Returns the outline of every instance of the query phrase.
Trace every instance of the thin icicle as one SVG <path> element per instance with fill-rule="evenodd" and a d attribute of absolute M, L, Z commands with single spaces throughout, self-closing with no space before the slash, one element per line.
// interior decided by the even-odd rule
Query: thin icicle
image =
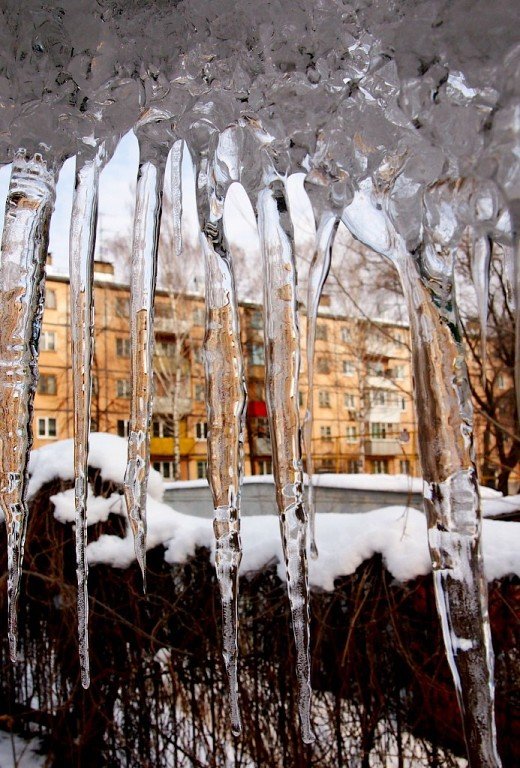
<path fill-rule="evenodd" d="M 6 518 L 8 549 L 8 634 L 11 660 L 16 660 L 18 628 L 17 607 L 22 571 L 22 562 L 28 513 L 27 500 L 27 468 L 32 439 L 31 423 L 34 397 L 38 375 L 38 348 L 44 301 L 44 268 L 47 254 L 50 219 L 55 199 L 55 171 L 49 168 L 40 153 L 28 158 L 24 150 L 19 150 L 14 158 L 6 207 L 6 213 L 2 239 L 0 269 L 0 410 L 2 416 L 2 432 L 0 436 L 0 506 Z"/>
<path fill-rule="evenodd" d="M 143 575 L 143 588 L 146 589 L 146 502 L 149 467 L 149 432 L 152 414 L 153 356 L 153 312 L 157 265 L 158 236 L 162 206 L 162 193 L 165 159 L 162 153 L 149 152 L 146 141 L 140 141 L 141 158 L 138 172 L 132 252 L 130 316 L 132 392 L 128 450 L 128 461 L 124 484 L 124 492 L 128 515 L 134 538 L 135 553 Z"/>
<path fill-rule="evenodd" d="M 206 276 L 206 330 L 204 350 L 208 423 L 208 479 L 212 493 L 214 506 L 214 530 L 216 541 L 215 563 L 222 604 L 223 638 L 223 654 L 229 681 L 232 731 L 236 736 L 242 731 L 238 699 L 237 659 L 238 655 L 238 573 L 242 554 L 240 536 L 240 495 L 243 470 L 243 447 L 245 420 L 246 392 L 243 361 L 241 349 L 238 310 L 231 262 L 226 252 L 213 244 L 209 238 L 202 236 L 201 240 L 205 258 Z"/>
<path fill-rule="evenodd" d="M 481 343 L 482 374 L 484 385 L 486 380 L 487 340 L 487 326 L 489 291 L 489 277 L 491 250 L 491 243 L 488 235 L 474 236 L 470 260 L 472 279 L 476 294 L 481 336 Z"/>
<path fill-rule="evenodd" d="M 93 351 L 93 332 L 94 314 L 92 285 L 93 279 L 93 263 L 97 216 L 99 174 L 105 158 L 105 149 L 103 144 L 92 158 L 77 157 L 76 180 L 72 210 L 69 249 L 72 361 L 74 432 L 74 472 L 75 476 L 76 544 L 77 577 L 78 589 L 78 624 L 79 652 L 82 684 L 86 689 L 90 683 L 88 641 L 88 565 L 86 557 L 87 533 L 88 452 L 89 446 L 91 402 L 91 367 Z"/>
<path fill-rule="evenodd" d="M 307 405 L 302 429 L 307 466 L 308 479 L 308 505 L 310 540 L 310 551 L 313 558 L 318 558 L 318 551 L 316 543 L 315 518 L 316 514 L 315 505 L 313 480 L 314 466 L 312 452 L 313 409 L 314 391 L 314 365 L 316 330 L 319 304 L 324 286 L 329 272 L 331 263 L 333 242 L 339 221 L 333 213 L 328 211 L 323 213 L 320 221 L 316 238 L 316 248 L 309 272 L 307 302 L 307 343 L 306 347 L 308 384 Z"/>
<path fill-rule="evenodd" d="M 431 232 L 412 255 L 386 215 L 384 198 L 377 198 L 368 183 L 354 198 L 353 204 L 345 209 L 342 220 L 355 236 L 391 259 L 397 266 L 409 310 L 418 428 L 418 438 L 423 478 L 425 483 L 425 505 L 428 521 L 428 538 L 433 567 L 435 592 L 447 656 L 454 680 L 462 714 L 469 761 L 472 768 L 498 768 L 501 764 L 497 753 L 494 711 L 493 657 L 487 604 L 487 585 L 483 568 L 481 548 L 481 513 L 473 441 L 473 411 L 453 281 L 452 254 L 444 247 L 437 247 Z"/>
<path fill-rule="evenodd" d="M 299 694 L 299 709 L 304 743 L 312 743 L 314 739 L 310 721 L 311 696 L 309 642 L 309 596 L 307 570 L 306 543 L 307 518 L 303 502 L 303 474 L 301 456 L 301 438 L 298 403 L 298 384 L 300 357 L 296 297 L 296 278 L 291 243 L 281 224 L 277 205 L 270 187 L 260 191 L 258 199 L 259 229 L 264 265 L 264 325 L 266 356 L 266 396 L 273 452 L 273 465 L 283 548 L 286 566 L 288 590 L 297 655 L 297 678 Z"/>

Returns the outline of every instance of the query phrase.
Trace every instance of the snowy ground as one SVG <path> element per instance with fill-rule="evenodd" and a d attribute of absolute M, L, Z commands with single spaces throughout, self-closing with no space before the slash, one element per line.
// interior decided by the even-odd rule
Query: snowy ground
<path fill-rule="evenodd" d="M 35 753 L 39 746 L 39 739 L 34 739 L 27 741 L 14 734 L 8 733 L 0 730 L 0 768 L 43 768 L 45 761 L 45 755 L 39 755 Z"/>

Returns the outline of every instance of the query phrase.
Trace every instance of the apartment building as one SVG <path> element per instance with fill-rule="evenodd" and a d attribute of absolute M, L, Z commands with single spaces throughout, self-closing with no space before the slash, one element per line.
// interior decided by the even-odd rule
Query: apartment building
<path fill-rule="evenodd" d="M 312 444 L 316 472 L 419 473 L 413 405 L 408 330 L 405 326 L 378 321 L 353 319 L 332 312 L 325 302 L 317 326 L 313 393 L 314 421 Z M 207 467 L 207 429 L 202 351 L 204 335 L 204 300 L 200 295 L 172 296 L 159 289 L 156 298 L 155 344 L 155 395 L 151 442 L 151 462 L 168 480 L 174 477 L 177 457 L 182 479 L 205 478 Z M 93 369 L 92 429 L 127 436 L 131 393 L 130 377 L 129 286 L 115 282 L 112 265 L 96 261 L 94 296 L 96 325 Z M 50 264 L 47 271 L 46 300 L 40 347 L 40 377 L 35 401 L 34 444 L 36 448 L 50 440 L 69 438 L 73 436 L 72 383 L 70 351 L 70 306 L 68 277 L 54 273 Z M 239 306 L 248 391 L 245 454 L 246 474 L 263 474 L 272 472 L 271 446 L 267 420 L 264 379 L 265 367 L 262 306 L 247 302 Z M 302 419 L 307 408 L 308 378 L 303 345 L 299 403 Z M 300 318 L 302 336 L 305 340 L 306 321 L 303 312 Z"/>

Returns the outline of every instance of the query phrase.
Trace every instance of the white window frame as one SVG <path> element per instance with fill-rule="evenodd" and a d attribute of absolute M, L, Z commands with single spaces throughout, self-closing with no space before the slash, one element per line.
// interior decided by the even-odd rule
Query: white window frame
<path fill-rule="evenodd" d="M 195 440 L 199 441 L 207 440 L 208 428 L 207 422 L 202 421 L 200 422 L 196 422 L 195 427 Z"/>
<path fill-rule="evenodd" d="M 319 390 L 318 395 L 318 399 L 319 407 L 324 408 L 331 408 L 330 392 L 327 390 Z"/>
<path fill-rule="evenodd" d="M 53 439 L 57 438 L 58 434 L 58 430 L 57 419 L 54 417 L 38 417 L 38 422 L 37 426 L 38 432 L 38 437 L 44 439 Z M 52 423 L 52 429 L 50 428 Z"/>
<path fill-rule="evenodd" d="M 43 330 L 40 337 L 40 350 L 43 351 L 56 352 L 56 331 Z"/>
<path fill-rule="evenodd" d="M 349 360 L 343 360 L 342 363 L 342 371 L 344 375 L 349 376 L 354 376 L 356 372 L 354 362 Z"/>
<path fill-rule="evenodd" d="M 127 399 L 131 397 L 131 384 L 130 380 L 126 379 L 118 379 L 116 382 L 116 394 L 117 398 Z"/>

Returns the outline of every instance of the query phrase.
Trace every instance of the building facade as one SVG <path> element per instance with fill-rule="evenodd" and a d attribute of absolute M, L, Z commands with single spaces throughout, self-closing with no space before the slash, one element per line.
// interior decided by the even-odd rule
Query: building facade
<path fill-rule="evenodd" d="M 408 330 L 405 326 L 333 314 L 324 303 L 317 326 L 313 393 L 314 421 L 312 444 L 315 472 L 419 473 L 412 394 L 412 382 Z M 203 365 L 204 301 L 200 295 L 174 296 L 158 289 L 156 299 L 155 338 L 155 393 L 151 443 L 151 461 L 166 479 L 173 479 L 178 465 L 181 479 L 205 478 L 207 466 L 207 429 Z M 93 364 L 92 430 L 128 436 L 131 387 L 130 378 L 129 287 L 115 281 L 112 265 L 96 262 L 94 295 L 95 311 L 95 348 Z M 40 375 L 34 406 L 34 448 L 49 441 L 73 437 L 72 380 L 70 346 L 70 306 L 68 277 L 52 273 L 52 266 L 47 267 L 46 302 L 40 345 Z M 264 384 L 265 367 L 262 306 L 254 303 L 240 304 L 241 331 L 248 391 L 245 451 L 245 474 L 265 474 L 273 471 Z M 299 402 L 302 419 L 307 408 L 308 380 L 303 342 Z M 304 342 L 307 321 L 301 312 L 300 325 Z"/>

